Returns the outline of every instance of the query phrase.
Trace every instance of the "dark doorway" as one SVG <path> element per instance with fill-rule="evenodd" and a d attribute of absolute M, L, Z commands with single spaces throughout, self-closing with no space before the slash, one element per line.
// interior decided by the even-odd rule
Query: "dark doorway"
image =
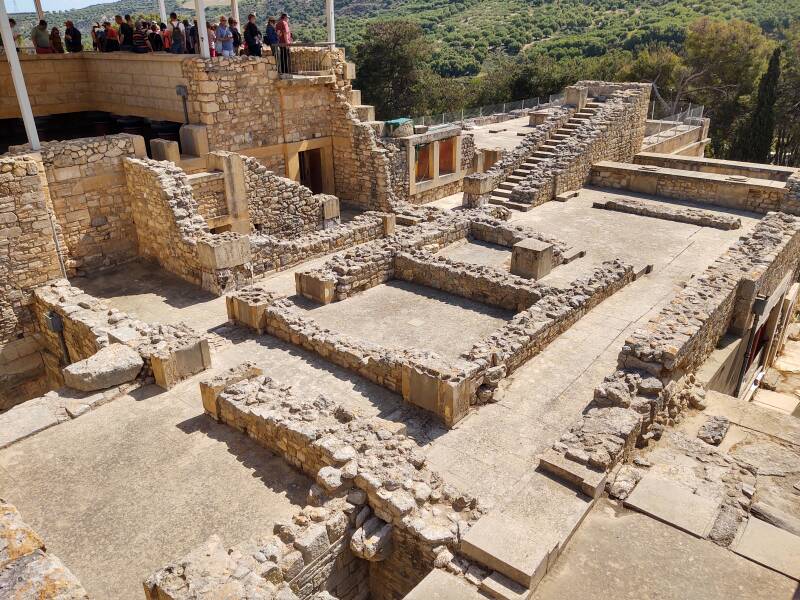
<path fill-rule="evenodd" d="M 320 148 L 299 152 L 300 176 L 300 182 L 305 186 L 312 190 L 315 195 L 323 192 L 322 162 L 322 153 Z"/>

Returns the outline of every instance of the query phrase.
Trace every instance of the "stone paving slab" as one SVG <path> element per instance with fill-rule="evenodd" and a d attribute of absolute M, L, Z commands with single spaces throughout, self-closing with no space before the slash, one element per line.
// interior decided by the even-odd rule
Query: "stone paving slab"
<path fill-rule="evenodd" d="M 0 448 L 4 448 L 18 441 L 58 424 L 59 420 L 51 409 L 42 402 L 31 401 L 19 405 L 0 415 Z"/>
<path fill-rule="evenodd" d="M 485 600 L 485 596 L 479 593 L 478 589 L 469 584 L 462 578 L 440 569 L 434 569 L 416 586 L 405 596 L 403 600 Z"/>
<path fill-rule="evenodd" d="M 794 579 L 800 581 L 800 537 L 751 516 L 742 534 L 732 545 L 732 550 L 742 556 Z"/>
<path fill-rule="evenodd" d="M 642 479 L 628 498 L 624 501 L 625 506 L 636 509 L 661 521 L 698 537 L 705 537 L 712 527 L 719 505 L 719 501 L 694 494 L 687 488 L 671 481 L 648 474 Z"/>
<path fill-rule="evenodd" d="M 530 480 L 522 484 L 522 489 L 515 491 L 514 499 L 504 506 L 482 517 L 468 532 L 461 544 L 461 551 L 469 557 L 497 571 L 516 582 L 532 589 L 544 575 L 549 565 L 563 548 L 579 525 L 591 506 L 590 499 L 540 473 L 534 473 Z"/>

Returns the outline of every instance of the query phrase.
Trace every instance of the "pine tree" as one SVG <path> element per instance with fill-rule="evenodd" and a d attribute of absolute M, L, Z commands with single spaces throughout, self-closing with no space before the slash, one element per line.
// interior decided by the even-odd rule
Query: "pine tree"
<path fill-rule="evenodd" d="M 759 86 L 756 106 L 751 115 L 738 130 L 734 144 L 731 150 L 731 158 L 753 162 L 769 163 L 773 144 L 775 125 L 775 107 L 780 76 L 780 48 L 776 48 L 771 56 L 767 70 L 761 78 Z"/>

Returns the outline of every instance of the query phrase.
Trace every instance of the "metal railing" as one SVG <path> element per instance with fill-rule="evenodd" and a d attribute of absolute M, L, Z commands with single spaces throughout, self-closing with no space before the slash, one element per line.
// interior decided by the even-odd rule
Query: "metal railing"
<path fill-rule="evenodd" d="M 274 47 L 265 46 L 265 50 L 270 47 L 276 56 L 276 63 L 280 74 L 291 74 L 296 75 L 330 73 L 333 69 L 333 57 L 330 44 L 302 43 L 291 44 L 279 44 Z"/>
<path fill-rule="evenodd" d="M 462 123 L 466 121 L 501 115 L 508 115 L 524 110 L 534 110 L 539 107 L 545 107 L 563 104 L 564 93 L 559 93 L 546 96 L 494 104 L 471 108 L 466 108 L 455 111 L 417 117 L 412 118 L 414 125 L 436 126 L 448 124 Z"/>
<path fill-rule="evenodd" d="M 704 113 L 704 106 L 700 105 L 692 105 L 690 102 L 685 109 L 677 113 L 661 117 L 655 117 L 657 111 L 654 103 L 651 108 L 648 126 L 647 138 L 667 138 L 675 136 L 686 131 L 686 127 L 699 126 L 702 124 L 701 120 Z M 656 143 L 655 139 L 650 143 Z"/>

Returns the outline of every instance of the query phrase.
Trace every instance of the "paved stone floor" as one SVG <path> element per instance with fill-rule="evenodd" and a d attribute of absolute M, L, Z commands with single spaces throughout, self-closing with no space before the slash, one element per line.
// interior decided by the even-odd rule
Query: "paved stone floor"
<path fill-rule="evenodd" d="M 500 328 L 513 316 L 513 312 L 491 307 L 430 288 L 402 281 L 394 281 L 372 288 L 345 300 L 318 307 L 310 311 L 310 315 L 324 327 L 389 347 L 402 347 L 433 351 L 445 357 L 455 358 L 472 347 L 475 342 Z"/>
<path fill-rule="evenodd" d="M 643 599 L 676 600 L 696 599 L 711 600 L 755 599 L 790 600 L 797 589 L 797 582 L 743 558 L 706 540 L 701 540 L 639 513 L 618 508 L 608 501 L 600 500 L 581 525 L 551 572 L 545 576 L 532 597 L 536 600 L 594 600 L 598 598 L 613 598 L 617 600 L 639 600 Z"/>
<path fill-rule="evenodd" d="M 484 242 L 470 240 L 449 246 L 441 250 L 439 254 L 453 260 L 462 262 L 489 266 L 506 271 L 510 270 L 512 252 L 509 248 Z"/>
<path fill-rule="evenodd" d="M 598 382 L 614 368 L 618 352 L 628 332 L 647 321 L 693 274 L 698 273 L 755 222 L 745 215 L 742 231 L 723 231 L 593 209 L 590 203 L 604 192 L 586 190 L 568 203 L 552 203 L 512 217 L 588 252 L 586 257 L 554 270 L 547 280 L 557 284 L 571 281 L 606 259 L 619 257 L 640 266 L 651 263 L 655 270 L 606 300 L 503 383 L 499 402 L 480 408 L 448 432 L 386 390 L 270 336 L 258 336 L 226 324 L 225 302 L 148 265 L 136 262 L 95 279 L 72 282 L 118 308 L 147 321 L 171 323 L 182 321 L 211 334 L 213 369 L 218 370 L 251 358 L 261 364 L 269 375 L 293 387 L 295 395 L 324 395 L 364 414 L 411 421 L 410 432 L 426 453 L 431 466 L 455 484 L 497 506 L 509 502 L 542 484 L 534 469 L 539 455 L 574 421 L 589 401 Z M 169 392 L 141 399 L 124 398 L 0 452 L 0 476 L 12 484 L 0 486 L 29 522 L 44 535 L 55 554 L 61 556 L 96 596 L 114 598 L 114 589 L 134 590 L 145 575 L 217 532 L 230 544 L 250 535 L 254 523 L 268 530 L 273 520 L 303 501 L 307 482 L 270 458 L 268 454 L 202 416 L 196 377 Z M 377 340 L 412 345 L 455 352 L 470 339 L 493 329 L 509 315 L 469 309 L 464 301 L 390 283 L 335 306 L 310 309 L 312 316 Z M 496 265 L 503 250 L 480 244 L 464 244 L 446 251 L 461 259 Z M 291 296 L 295 290 L 292 270 L 266 278 L 261 285 Z M 322 263 L 320 258 L 300 268 Z"/>
<path fill-rule="evenodd" d="M 40 433 L 0 452 L 0 487 L 4 498 L 17 506 L 24 518 L 46 541 L 48 550 L 61 558 L 78 577 L 93 599 L 128 600 L 142 598 L 142 580 L 165 564 L 179 558 L 217 532 L 230 545 L 258 533 L 271 533 L 273 522 L 292 515 L 298 506 L 303 506 L 311 482 L 242 434 L 203 415 L 195 378 L 165 392 L 152 385 L 75 419 Z"/>

